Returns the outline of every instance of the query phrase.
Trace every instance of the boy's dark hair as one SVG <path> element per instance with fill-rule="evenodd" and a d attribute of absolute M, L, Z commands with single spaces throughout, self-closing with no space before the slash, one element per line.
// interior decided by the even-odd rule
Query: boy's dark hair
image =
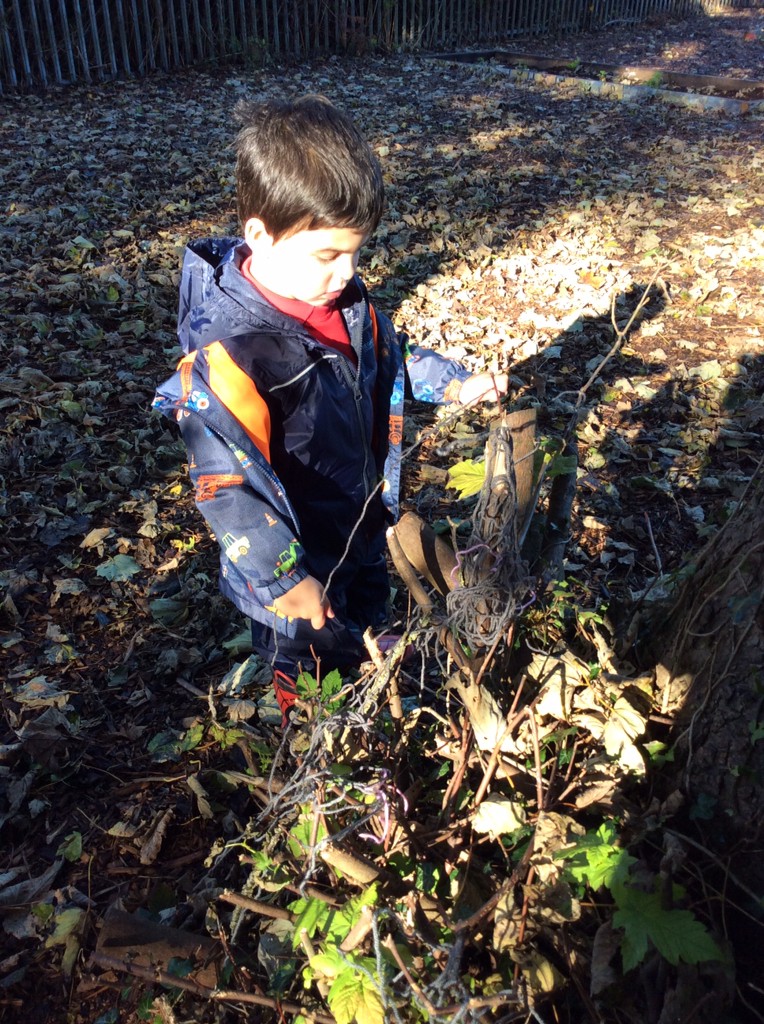
<path fill-rule="evenodd" d="M 237 207 L 241 225 L 253 216 L 261 219 L 274 240 L 305 230 L 324 228 L 351 228 L 370 234 L 379 222 L 383 210 L 384 190 L 380 167 L 368 144 L 349 118 L 322 96 L 306 96 L 295 101 L 269 100 L 259 102 L 243 101 L 237 105 L 236 113 L 242 125 L 236 144 Z"/>

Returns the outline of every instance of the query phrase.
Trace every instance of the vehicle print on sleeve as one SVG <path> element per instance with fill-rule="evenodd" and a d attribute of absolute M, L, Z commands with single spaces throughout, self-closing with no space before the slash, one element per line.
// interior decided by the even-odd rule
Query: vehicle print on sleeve
<path fill-rule="evenodd" d="M 249 538 L 244 535 L 238 538 L 231 533 L 225 533 L 221 539 L 221 543 L 228 558 L 236 565 L 239 558 L 245 555 L 249 552 L 251 546 Z"/>
<path fill-rule="evenodd" d="M 244 476 L 237 474 L 203 474 L 198 477 L 196 482 L 195 498 L 198 504 L 214 499 L 219 490 L 231 487 L 239 486 L 244 483 Z"/>
<path fill-rule="evenodd" d="M 294 569 L 298 562 L 301 545 L 296 539 L 290 542 L 289 548 L 282 552 L 278 557 L 274 573 L 275 578 L 279 578 L 284 575 L 289 575 Z"/>

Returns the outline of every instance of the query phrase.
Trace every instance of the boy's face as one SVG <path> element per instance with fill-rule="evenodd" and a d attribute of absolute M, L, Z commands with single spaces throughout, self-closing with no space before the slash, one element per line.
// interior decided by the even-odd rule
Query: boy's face
<path fill-rule="evenodd" d="M 315 306 L 326 306 L 335 301 L 354 274 L 358 263 L 359 253 L 368 236 L 354 228 L 325 228 L 303 230 L 274 242 L 260 219 L 250 218 L 244 226 L 245 238 L 252 252 L 250 270 L 255 279 L 270 291 L 286 299 L 296 299 Z"/>

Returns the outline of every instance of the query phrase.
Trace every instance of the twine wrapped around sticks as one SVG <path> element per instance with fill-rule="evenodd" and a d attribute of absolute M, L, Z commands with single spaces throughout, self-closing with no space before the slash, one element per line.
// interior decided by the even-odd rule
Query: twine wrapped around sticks
<path fill-rule="evenodd" d="M 490 647 L 506 634 L 532 588 L 527 566 L 520 556 L 520 545 L 528 512 L 529 496 L 518 492 L 518 457 L 514 453 L 513 436 L 517 428 L 507 416 L 490 434 L 486 448 L 486 465 L 485 478 L 472 521 L 472 530 L 467 546 L 457 553 L 457 569 L 462 583 L 447 594 L 448 625 L 474 650 Z M 519 471 L 524 480 L 527 474 L 524 466 Z M 532 453 L 522 453 L 522 460 L 532 457 Z"/>

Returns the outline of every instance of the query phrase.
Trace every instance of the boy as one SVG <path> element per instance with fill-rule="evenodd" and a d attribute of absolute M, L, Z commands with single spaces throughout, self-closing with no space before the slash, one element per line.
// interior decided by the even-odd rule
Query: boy
<path fill-rule="evenodd" d="M 237 140 L 237 204 L 244 238 L 205 240 L 188 246 L 182 271 L 178 331 L 185 355 L 174 375 L 158 389 L 155 406 L 177 419 L 187 448 L 196 502 L 221 546 L 220 590 L 252 621 L 253 647 L 273 667 L 275 692 L 284 717 L 294 700 L 297 672 L 348 668 L 364 660 L 363 629 L 384 624 L 389 591 L 385 561 L 385 529 L 396 509 L 404 387 L 404 355 L 413 396 L 465 404 L 506 391 L 506 376 L 470 375 L 462 366 L 425 349 L 409 350 L 384 316 L 375 313 L 356 270 L 360 250 L 377 226 L 383 209 L 383 179 L 375 156 L 348 118 L 322 97 L 308 96 L 294 102 L 268 101 L 240 106 L 242 127 Z"/>

